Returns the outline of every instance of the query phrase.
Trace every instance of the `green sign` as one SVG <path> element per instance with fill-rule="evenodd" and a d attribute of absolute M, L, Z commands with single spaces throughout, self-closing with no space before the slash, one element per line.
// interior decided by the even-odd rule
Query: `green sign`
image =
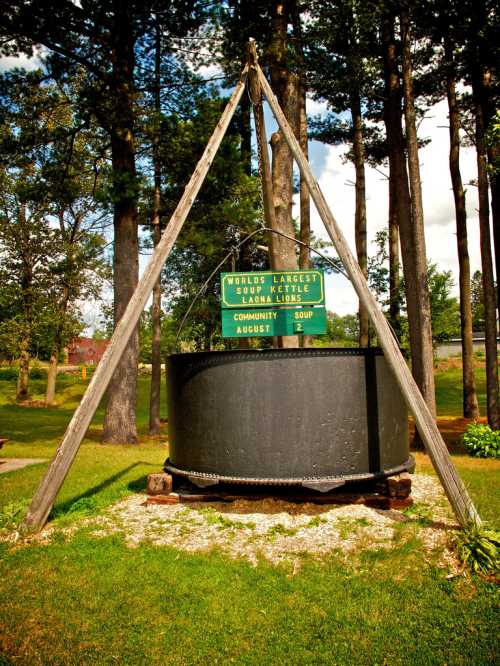
<path fill-rule="evenodd" d="M 323 272 L 318 270 L 296 270 L 294 271 L 273 271 L 240 273 L 234 272 L 221 274 L 221 308 L 245 308 L 301 305 L 299 306 L 325 305 Z"/>
<path fill-rule="evenodd" d="M 241 309 L 235 310 L 222 310 L 222 337 L 284 336 L 302 334 L 326 334 L 326 311 L 324 307 L 307 307 L 305 308 L 259 309 L 245 310 Z"/>

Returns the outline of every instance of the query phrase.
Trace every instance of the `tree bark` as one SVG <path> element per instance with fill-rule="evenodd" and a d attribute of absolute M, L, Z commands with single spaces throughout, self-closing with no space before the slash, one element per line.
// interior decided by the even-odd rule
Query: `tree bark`
<path fill-rule="evenodd" d="M 489 175 L 491 195 L 491 204 L 493 228 L 494 253 L 496 278 L 497 286 L 496 290 L 497 298 L 497 306 L 500 328 L 500 173 L 491 170 Z M 490 165 L 496 169 L 500 169 L 500 146 L 488 147 L 487 153 Z"/>
<path fill-rule="evenodd" d="M 467 418 L 477 419 L 479 415 L 479 410 L 475 384 L 473 361 L 472 315 L 471 298 L 470 265 L 468 249 L 466 202 L 461 176 L 459 159 L 460 153 L 460 114 L 457 101 L 456 90 L 456 78 L 453 59 L 453 49 L 449 40 L 445 40 L 445 55 L 447 63 L 447 96 L 449 112 L 449 126 L 450 144 L 449 163 L 455 206 L 459 271 L 462 360 L 463 394 L 463 415 Z"/>
<path fill-rule="evenodd" d="M 58 363 L 58 358 L 59 350 L 54 348 L 52 352 L 50 357 L 49 366 L 47 374 L 47 380 L 45 402 L 46 406 L 54 405 L 55 401 L 56 387 L 56 383 Z"/>
<path fill-rule="evenodd" d="M 33 257 L 30 249 L 29 230 L 29 225 L 27 219 L 26 203 L 22 201 L 19 206 L 18 212 L 19 234 L 21 249 L 21 262 L 22 266 L 21 277 L 22 298 L 23 306 L 23 329 L 20 344 L 19 371 L 16 390 L 16 400 L 26 400 L 29 396 L 29 376 L 30 348 L 32 335 L 33 317 Z"/>
<path fill-rule="evenodd" d="M 115 113 L 112 119 L 111 140 L 114 206 L 114 312 L 115 328 L 138 284 L 138 242 L 136 192 L 135 144 L 133 131 L 134 57 L 133 39 L 127 5 L 115 0 L 116 25 L 115 36 L 116 41 L 113 57 L 113 91 L 116 96 Z M 139 350 L 137 326 L 126 347 L 108 388 L 108 399 L 103 432 L 103 441 L 112 443 L 137 444 L 136 415 L 138 354 Z"/>
<path fill-rule="evenodd" d="M 149 435 L 159 437 L 161 425 L 160 421 L 161 371 L 161 275 L 153 286 L 152 304 L 151 377 L 149 415 Z M 153 150 L 154 184 L 152 213 L 153 241 L 155 249 L 161 238 L 160 212 L 161 196 L 160 128 L 161 118 L 161 99 L 160 95 L 161 75 L 161 34 L 160 27 L 157 20 L 155 40 L 154 120 L 153 135 Z"/>
<path fill-rule="evenodd" d="M 389 193 L 392 198 L 390 205 L 390 212 L 394 211 L 400 237 L 409 330 L 412 373 L 419 388 L 432 413 L 435 414 L 435 400 L 433 390 L 429 390 L 433 383 L 426 376 L 429 366 L 423 355 L 424 348 L 422 334 L 424 329 L 423 312 L 421 301 L 427 282 L 426 271 L 422 284 L 421 270 L 417 262 L 412 220 L 412 212 L 405 152 L 406 146 L 402 128 L 401 91 L 400 75 L 397 59 L 397 47 L 394 34 L 394 17 L 391 13 L 384 19 L 382 31 L 383 43 L 385 89 L 384 112 L 384 121 L 386 128 L 389 155 L 390 183 Z M 422 443 L 417 431 L 413 444 L 417 448 L 422 448 Z M 430 368 L 432 372 L 432 355 Z M 420 289 L 415 288 L 420 283 Z"/>
<path fill-rule="evenodd" d="M 271 85 L 281 107 L 296 136 L 298 136 L 299 121 L 298 102 L 299 76 L 290 70 L 287 60 L 287 31 L 289 19 L 289 9 L 288 4 L 279 0 L 274 3 L 271 29 L 272 37 L 269 54 Z M 293 158 L 282 132 L 278 131 L 271 136 L 272 160 L 272 175 L 276 229 L 290 236 L 296 237 L 292 219 L 293 173 Z M 297 270 L 297 261 L 294 242 L 276 235 L 273 240 L 274 270 Z M 290 348 L 299 346 L 299 336 L 287 336 L 279 339 L 280 346 Z"/>
<path fill-rule="evenodd" d="M 311 242 L 310 213 L 310 194 L 307 186 L 302 177 L 300 183 L 300 240 L 309 246 Z M 306 105 L 306 89 L 301 85 L 300 96 L 300 135 L 299 144 L 306 158 L 308 158 L 308 135 Z M 310 251 L 309 247 L 303 246 L 300 247 L 299 262 L 299 267 L 304 270 L 310 269 L 312 264 Z"/>
<path fill-rule="evenodd" d="M 251 133 L 251 124 L 250 120 L 251 112 L 251 103 L 248 95 L 244 95 L 240 104 L 239 125 L 241 140 L 240 152 L 242 161 L 245 166 L 245 173 L 250 176 L 252 176 L 252 156 Z"/>
<path fill-rule="evenodd" d="M 433 368 L 433 350 L 431 313 L 427 274 L 427 266 L 422 198 L 415 110 L 412 75 L 410 20 L 408 11 L 404 10 L 401 17 L 402 47 L 402 71 L 404 98 L 404 109 L 407 144 L 412 219 L 411 230 L 414 260 L 416 271 L 416 282 L 409 285 L 409 290 L 415 290 L 418 306 L 418 347 L 417 382 L 432 414 L 436 414 L 434 375 Z"/>
<path fill-rule="evenodd" d="M 298 110 L 299 115 L 298 122 L 298 136 L 299 144 L 304 154 L 308 159 L 308 133 L 307 110 L 307 88 L 302 31 L 300 19 L 300 13 L 297 2 L 293 2 L 293 26 L 295 46 L 297 53 L 298 67 L 299 71 Z M 299 246 L 299 268 L 303 270 L 309 270 L 312 266 L 310 250 L 308 246 L 311 242 L 310 213 L 310 191 L 301 173 L 300 178 L 300 241 L 305 244 Z M 313 346 L 313 336 L 305 334 L 302 338 L 302 346 L 306 348 Z"/>
<path fill-rule="evenodd" d="M 367 257 L 367 234 L 366 201 L 365 170 L 364 165 L 365 155 L 363 135 L 363 126 L 360 95 L 358 91 L 351 93 L 350 103 L 353 128 L 353 147 L 355 171 L 355 239 L 358 263 L 364 276 L 368 278 Z M 369 316 L 365 306 L 359 301 L 359 347 L 369 347 Z"/>
<path fill-rule="evenodd" d="M 397 338 L 400 339 L 401 333 L 400 294 L 400 287 L 401 283 L 400 276 L 399 234 L 398 223 L 397 196 L 397 184 L 393 174 L 389 178 L 389 222 L 388 226 L 389 230 L 388 238 L 389 248 L 389 317 L 392 328 Z"/>
<path fill-rule="evenodd" d="M 486 151 L 484 137 L 484 123 L 483 110 L 480 102 L 481 96 L 480 83 L 477 79 L 473 81 L 473 94 L 475 101 L 475 117 L 476 125 L 475 130 L 478 176 L 479 217 L 483 291 L 484 297 L 485 337 L 487 408 L 488 423 L 493 430 L 500 430 L 500 416 L 497 349 L 496 336 L 496 295 L 494 285 L 493 267 L 490 234 L 488 185 Z"/>
<path fill-rule="evenodd" d="M 20 344 L 20 348 L 21 350 L 19 358 L 19 370 L 16 389 L 16 400 L 20 401 L 28 398 L 29 396 L 28 388 L 29 384 L 29 371 L 30 355 L 28 349 L 28 339 L 23 339 Z"/>
<path fill-rule="evenodd" d="M 53 346 L 50 358 L 47 379 L 45 400 L 45 404 L 48 406 L 53 405 L 55 401 L 56 387 L 58 360 L 61 349 L 63 329 L 69 297 L 69 290 L 66 289 L 64 299 L 60 309 L 60 314 L 59 323 L 56 332 Z"/>
<path fill-rule="evenodd" d="M 494 91 L 498 83 L 495 79 L 494 66 L 492 59 L 492 46 L 486 41 L 487 28 L 488 24 L 492 25 L 487 2 L 479 2 L 475 10 L 470 27 L 470 39 L 474 47 L 474 52 L 468 63 L 471 74 L 475 104 L 481 106 L 481 132 L 484 138 L 496 113 L 498 106 Z M 494 248 L 493 259 L 496 269 L 496 304 L 500 318 L 500 177 L 499 170 L 500 146 L 496 145 L 484 146 L 491 169 L 489 173 L 491 192 L 491 202 Z"/>
<path fill-rule="evenodd" d="M 397 335 L 401 335 L 399 297 L 399 241 L 406 251 L 403 255 L 403 271 L 406 279 L 405 284 L 414 279 L 415 272 L 412 260 L 411 238 L 408 231 L 411 223 L 411 209 L 405 151 L 405 143 L 402 127 L 401 95 L 400 76 L 397 61 L 397 50 L 394 34 L 394 16 L 386 17 L 383 26 L 384 75 L 385 83 L 384 114 L 389 156 L 389 253 L 390 275 L 390 307 L 391 323 Z M 416 302 L 412 291 L 407 296 L 407 304 L 410 334 L 410 347 L 412 336 L 415 337 L 415 320 Z M 412 365 L 414 369 L 417 363 L 411 348 Z"/>

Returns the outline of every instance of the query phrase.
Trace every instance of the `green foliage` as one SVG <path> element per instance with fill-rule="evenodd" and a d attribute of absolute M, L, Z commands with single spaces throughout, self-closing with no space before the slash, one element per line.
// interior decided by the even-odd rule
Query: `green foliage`
<path fill-rule="evenodd" d="M 18 500 L 14 500 L 9 502 L 0 508 L 0 536 L 3 533 L 7 533 L 18 529 L 26 513 L 29 503 L 29 499 L 20 499 Z"/>
<path fill-rule="evenodd" d="M 448 340 L 455 336 L 460 336 L 460 313 L 458 300 L 450 295 L 453 284 L 452 271 L 438 271 L 436 264 L 429 264 L 428 271 L 428 281 L 431 311 L 433 340 L 434 344 Z"/>
<path fill-rule="evenodd" d="M 484 524 L 472 524 L 459 532 L 455 540 L 455 546 L 459 557 L 462 562 L 475 573 L 486 574 L 498 574 L 500 571 L 500 532 L 491 529 Z"/>
<path fill-rule="evenodd" d="M 475 271 L 471 279 L 471 295 L 472 317 L 472 323 L 473 331 L 484 332 L 484 295 L 482 277 L 481 271 Z"/>
<path fill-rule="evenodd" d="M 329 341 L 336 342 L 343 342 L 353 344 L 357 343 L 359 332 L 359 325 L 358 316 L 355 314 L 341 316 L 331 312 L 327 312 L 327 332 L 325 336 Z"/>
<path fill-rule="evenodd" d="M 195 296 L 214 269 L 239 241 L 259 226 L 261 216 L 258 183 L 256 179 L 246 174 L 246 166 L 241 153 L 241 138 L 237 127 L 232 123 L 221 145 L 201 190 L 200 195 L 190 213 L 190 223 L 184 227 L 164 269 L 162 279 L 167 309 L 172 315 L 175 330 Z M 189 118 L 182 119 L 174 115 L 164 119 L 161 150 L 163 167 L 166 175 L 162 194 L 170 209 L 176 204 L 219 118 L 224 101 L 218 98 L 198 99 Z M 183 331 L 181 339 L 190 343 L 198 350 L 206 350 L 224 344 L 220 336 L 219 277 L 217 273 L 194 307 Z M 266 267 L 267 256 L 256 248 L 262 237 L 243 245 L 220 270 L 254 270 Z"/>
<path fill-rule="evenodd" d="M 99 505 L 95 497 L 82 497 L 70 505 L 67 511 L 68 514 L 72 514 L 76 513 L 85 515 L 89 515 L 95 512 L 99 507 Z"/>
<path fill-rule="evenodd" d="M 451 271 L 439 271 L 435 264 L 430 263 L 427 274 L 431 311 L 433 339 L 434 344 L 448 340 L 453 337 L 460 335 L 460 314 L 458 300 L 450 295 L 453 287 L 453 280 Z M 368 264 L 368 281 L 371 289 L 383 309 L 388 313 L 389 301 L 388 232 L 384 230 L 376 234 L 374 244 L 376 249 L 375 254 L 369 257 Z M 399 336 L 400 347 L 404 350 L 409 350 L 409 335 L 407 318 L 401 316 Z M 399 293 L 397 297 L 400 308 L 404 313 L 406 307 L 404 292 L 405 288 L 404 279 L 401 274 L 399 284 Z"/>
<path fill-rule="evenodd" d="M 139 362 L 148 364 L 151 363 L 152 331 L 152 313 L 151 308 L 144 311 L 140 319 L 139 336 Z M 161 318 L 161 355 L 163 360 L 166 355 L 175 351 L 175 340 L 179 322 L 170 314 L 163 314 Z"/>
<path fill-rule="evenodd" d="M 293 536 L 299 531 L 295 528 L 287 528 L 284 524 L 278 523 L 268 529 L 266 533 L 268 536 L 273 538 L 279 536 Z"/>
<path fill-rule="evenodd" d="M 463 441 L 466 449 L 470 456 L 485 458 L 489 457 L 494 458 L 500 458 L 500 430 L 493 431 L 488 424 L 473 423 L 469 425 L 463 436 Z"/>
<path fill-rule="evenodd" d="M 427 504 L 420 502 L 414 502 L 412 505 L 402 510 L 402 513 L 414 520 L 420 525 L 426 527 L 432 524 L 432 511 L 431 507 Z"/>
<path fill-rule="evenodd" d="M 496 113 L 491 120 L 485 137 L 486 145 L 493 150 L 490 151 L 493 156 L 492 160 L 488 165 L 488 169 L 491 174 L 496 176 L 500 175 L 500 111 L 496 111 Z"/>
<path fill-rule="evenodd" d="M 73 337 L 82 331 L 81 313 L 76 302 L 98 297 L 104 279 L 108 277 L 107 265 L 103 260 L 104 241 L 99 207 L 95 199 L 101 181 L 93 168 L 96 158 L 94 129 L 91 123 L 82 124 L 75 102 L 77 83 L 60 87 L 48 82 L 42 72 L 38 70 L 29 74 L 7 73 L 0 77 L 0 147 L 3 157 L 0 173 L 2 178 L 2 194 L 0 198 L 0 250 L 2 261 L 0 272 L 0 356 L 10 359 L 17 357 L 23 349 L 45 360 L 58 351 Z"/>
<path fill-rule="evenodd" d="M 0 380 L 8 381 L 9 380 L 16 380 L 18 375 L 18 371 L 17 366 L 9 366 L 7 367 L 0 367 Z"/>

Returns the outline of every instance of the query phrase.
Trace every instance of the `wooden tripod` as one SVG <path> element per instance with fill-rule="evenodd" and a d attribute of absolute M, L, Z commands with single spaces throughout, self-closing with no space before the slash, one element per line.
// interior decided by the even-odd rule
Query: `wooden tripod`
<path fill-rule="evenodd" d="M 361 302 L 367 309 L 388 363 L 395 377 L 459 523 L 464 526 L 471 522 L 480 523 L 479 516 L 454 466 L 434 420 L 410 372 L 387 322 L 373 295 L 330 210 L 308 163 L 257 61 L 255 45 L 251 39 L 249 47 L 249 62 L 244 68 L 240 78 L 174 213 L 171 218 L 129 303 L 112 336 L 111 343 L 103 356 L 85 393 L 68 426 L 63 439 L 33 499 L 25 520 L 25 526 L 34 531 L 43 527 L 98 406 L 164 264 L 168 257 L 214 158 L 242 95 L 250 74 L 253 100 L 260 100 L 260 90 L 264 93 L 310 192 L 321 218 Z M 268 183 L 264 182 L 264 202 L 268 215 L 272 215 L 272 203 Z M 259 101 L 256 105 L 263 121 L 262 108 Z M 263 173 L 265 182 L 268 178 L 268 164 Z"/>

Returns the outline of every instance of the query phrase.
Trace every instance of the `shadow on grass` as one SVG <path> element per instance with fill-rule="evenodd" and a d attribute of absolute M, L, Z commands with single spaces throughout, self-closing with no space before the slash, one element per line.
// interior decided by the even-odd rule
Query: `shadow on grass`
<path fill-rule="evenodd" d="M 98 503 L 90 501 L 97 495 L 121 479 L 133 469 L 139 466 L 147 466 L 157 468 L 155 463 L 144 461 L 137 461 L 109 477 L 90 489 L 57 505 L 50 513 L 50 519 L 56 518 L 68 513 L 78 510 L 78 508 L 95 508 Z M 124 488 L 129 491 L 136 493 L 146 489 L 147 475 L 141 474 L 142 475 L 128 482 Z"/>
<path fill-rule="evenodd" d="M 0 430 L 3 436 L 20 443 L 33 443 L 42 440 L 52 440 L 62 436 L 73 413 L 69 410 L 65 410 L 25 408 L 14 405 L 7 407 L 3 405 L 0 409 Z"/>

